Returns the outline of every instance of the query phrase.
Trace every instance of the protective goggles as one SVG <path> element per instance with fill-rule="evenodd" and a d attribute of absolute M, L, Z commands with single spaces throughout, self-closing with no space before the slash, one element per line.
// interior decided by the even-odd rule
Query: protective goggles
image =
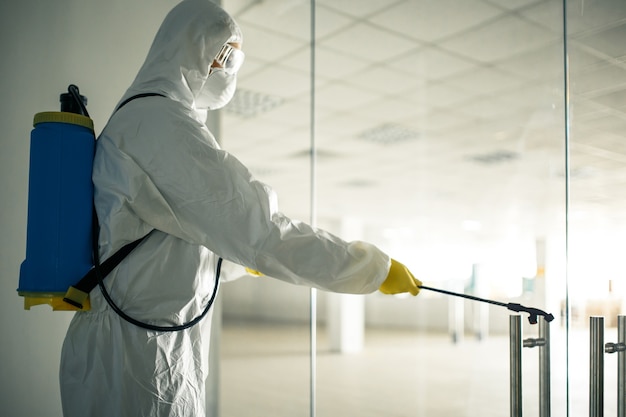
<path fill-rule="evenodd" d="M 227 43 L 223 45 L 220 51 L 215 58 L 215 62 L 219 64 L 227 74 L 232 75 L 237 73 L 241 67 L 245 58 L 245 54 L 239 49 L 235 48 Z"/>

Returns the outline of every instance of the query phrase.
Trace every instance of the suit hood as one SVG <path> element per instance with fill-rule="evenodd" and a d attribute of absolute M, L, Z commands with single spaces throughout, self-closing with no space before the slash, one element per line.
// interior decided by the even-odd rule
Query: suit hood
<path fill-rule="evenodd" d="M 160 93 L 195 110 L 194 100 L 201 90 L 209 74 L 209 68 L 218 52 L 226 42 L 242 42 L 242 35 L 239 26 L 222 8 L 208 0 L 183 0 L 167 14 L 154 39 L 145 61 L 133 82 L 120 101 L 121 102 L 134 95 L 145 93 Z"/>

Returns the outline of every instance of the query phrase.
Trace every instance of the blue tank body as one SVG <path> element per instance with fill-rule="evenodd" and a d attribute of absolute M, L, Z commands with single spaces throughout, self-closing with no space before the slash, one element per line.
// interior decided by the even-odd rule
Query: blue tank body
<path fill-rule="evenodd" d="M 78 282 L 92 267 L 92 231 L 93 187 L 91 177 L 95 147 L 95 140 L 92 121 L 88 117 L 62 112 L 50 112 L 36 114 L 34 128 L 31 133 L 26 258 L 21 266 L 18 293 L 24 297 L 56 296 L 65 294 L 69 286 Z"/>

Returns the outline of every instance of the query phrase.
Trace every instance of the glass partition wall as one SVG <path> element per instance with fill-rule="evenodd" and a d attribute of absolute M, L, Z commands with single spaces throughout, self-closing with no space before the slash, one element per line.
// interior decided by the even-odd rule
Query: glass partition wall
<path fill-rule="evenodd" d="M 311 113 L 312 73 L 310 64 L 311 44 L 311 12 L 308 4 L 299 2 L 283 2 L 223 1 L 222 5 L 236 18 L 244 33 L 245 63 L 238 77 L 238 90 L 232 101 L 223 111 L 223 147 L 243 162 L 258 179 L 270 185 L 277 192 L 280 210 L 293 218 L 309 222 L 311 218 Z M 277 416 L 309 416 L 311 385 L 310 290 L 268 278 L 247 276 L 222 286 L 223 325 L 221 339 L 221 415 L 238 416 L 256 415 Z"/>
<path fill-rule="evenodd" d="M 604 342 L 617 342 L 616 327 L 618 315 L 625 315 L 626 275 L 623 252 L 626 235 L 626 204 L 623 187 L 626 179 L 626 42 L 626 2 L 612 0 L 591 2 L 568 2 L 567 24 L 570 84 L 570 159 L 569 173 L 571 196 L 569 215 L 569 298 L 571 309 L 571 330 L 570 357 L 585 359 L 589 348 L 589 316 L 604 316 Z M 605 354 L 604 359 L 604 403 L 605 415 L 617 415 L 617 355 Z M 588 370 L 573 361 L 570 366 L 572 409 L 582 408 L 586 410 L 589 395 L 587 385 L 577 383 L 589 379 Z M 625 393 L 621 392 L 622 403 Z"/>
<path fill-rule="evenodd" d="M 615 317 L 623 312 L 624 277 L 619 251 L 625 223 L 620 190 L 626 159 L 623 148 L 626 72 L 624 43 L 626 7 L 622 1 L 498 0 L 247 1 L 225 0 L 221 3 L 243 27 L 246 58 L 235 99 L 222 111 L 223 145 L 277 192 L 280 210 L 291 217 L 309 222 L 346 239 L 370 241 L 408 266 L 425 285 L 493 300 L 540 308 L 555 315 L 551 324 L 551 411 L 554 416 L 587 415 L 589 387 L 588 316 L 607 315 L 607 342 L 613 337 Z M 264 277 L 244 277 L 222 286 L 221 383 L 221 415 L 325 416 L 346 415 L 373 416 L 501 416 L 510 413 L 509 316 L 515 313 L 504 308 L 423 290 L 418 297 L 354 296 L 314 292 Z M 523 410 L 526 415 L 539 415 L 538 350 L 522 349 Z M 606 411 L 612 414 L 615 407 L 614 358 L 607 358 Z M 537 337 L 537 329 L 523 312 L 523 338 Z"/>
<path fill-rule="evenodd" d="M 559 316 L 560 301 L 565 297 L 561 254 L 552 252 L 552 245 L 563 245 L 565 212 L 562 12 L 552 13 L 545 25 L 532 19 L 537 2 L 438 1 L 370 2 L 368 6 L 345 1 L 343 8 L 329 0 L 315 3 L 329 15 L 349 17 L 349 22 L 330 37 L 316 39 L 318 54 L 334 53 L 350 63 L 348 72 L 338 75 L 331 60 L 319 64 L 316 79 L 323 79 L 316 92 L 317 107 L 331 110 L 318 118 L 317 141 L 319 153 L 334 156 L 319 160 L 319 222 L 339 223 L 335 231 L 342 235 L 346 225 L 354 237 L 378 243 L 387 253 L 406 264 L 426 285 L 491 299 L 535 306 Z M 363 348 L 353 355 L 318 352 L 319 369 L 318 392 L 320 415 L 336 415 L 335 409 L 355 415 L 500 416 L 509 414 L 509 310 L 424 291 L 416 298 L 396 298 L 374 293 L 364 299 L 365 331 Z M 538 399 L 537 351 L 527 351 L 524 356 L 524 408 L 529 415 L 537 415 Z M 565 378 L 555 375 L 554 394 L 564 399 Z M 554 353 L 564 352 L 564 343 L 559 341 L 556 321 Z M 526 336 L 537 334 L 524 318 Z M 555 366 L 565 370 L 555 357 Z M 325 17 L 318 16 L 320 27 Z"/>

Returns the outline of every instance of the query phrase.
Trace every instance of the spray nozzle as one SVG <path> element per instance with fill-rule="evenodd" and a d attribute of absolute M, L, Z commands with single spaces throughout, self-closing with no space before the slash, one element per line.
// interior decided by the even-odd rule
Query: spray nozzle
<path fill-rule="evenodd" d="M 516 303 L 505 303 L 501 302 L 478 297 L 470 295 L 457 293 L 449 291 L 426 286 L 420 284 L 419 288 L 437 292 L 453 296 L 469 299 L 474 301 L 483 302 L 504 307 L 512 311 L 519 312 L 525 312 L 529 313 L 529 320 L 530 324 L 537 324 L 538 320 L 538 316 L 543 316 L 548 323 L 554 320 L 554 316 L 551 314 L 539 309 L 531 307 L 527 307 Z"/>
<path fill-rule="evenodd" d="M 537 324 L 538 320 L 538 316 L 543 316 L 548 323 L 554 320 L 554 316 L 551 314 L 539 309 L 531 307 L 527 307 L 520 304 L 514 303 L 508 303 L 506 306 L 509 310 L 517 312 L 525 312 L 529 313 L 529 320 L 530 324 Z"/>

